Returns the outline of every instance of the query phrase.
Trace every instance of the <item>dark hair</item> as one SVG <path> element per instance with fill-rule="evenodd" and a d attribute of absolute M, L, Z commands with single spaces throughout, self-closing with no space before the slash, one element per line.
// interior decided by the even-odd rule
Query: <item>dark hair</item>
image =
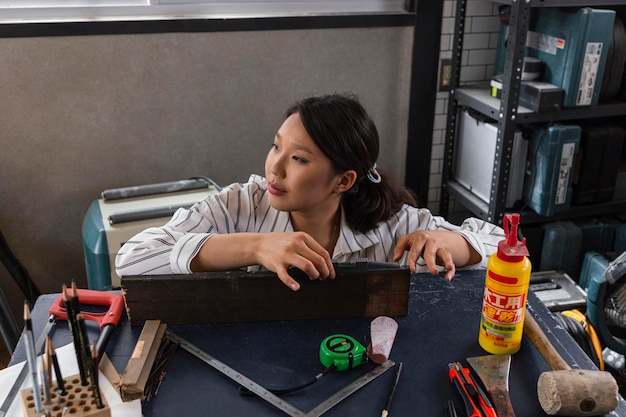
<path fill-rule="evenodd" d="M 375 168 L 381 176 L 381 183 L 374 183 L 368 179 L 368 174 L 373 168 L 379 153 L 379 136 L 374 123 L 356 97 L 352 95 L 332 94 L 306 98 L 294 104 L 285 112 L 285 119 L 294 113 L 298 113 L 307 132 L 315 143 L 330 160 L 338 174 L 347 170 L 355 170 L 358 177 L 353 187 L 343 195 L 342 202 L 348 222 L 353 229 L 363 232 L 373 229 L 379 222 L 385 221 L 400 210 L 404 203 L 417 206 L 416 198 L 410 190 L 379 168 Z"/>

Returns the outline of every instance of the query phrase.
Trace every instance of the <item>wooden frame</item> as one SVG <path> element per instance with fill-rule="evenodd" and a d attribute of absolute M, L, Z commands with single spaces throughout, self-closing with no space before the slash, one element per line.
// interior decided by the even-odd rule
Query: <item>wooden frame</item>
<path fill-rule="evenodd" d="M 291 274 L 302 286 L 296 293 L 283 284 L 275 273 L 235 271 L 166 275 L 146 275 L 122 277 L 121 284 L 129 319 L 132 326 L 142 326 L 146 320 L 160 320 L 168 324 L 190 324 L 195 323 L 311 319 L 389 316 L 406 316 L 408 312 L 410 273 L 408 268 L 401 267 L 389 268 L 364 267 L 357 263 L 337 268 L 337 277 L 333 280 L 309 280 L 301 271 L 295 271 Z"/>

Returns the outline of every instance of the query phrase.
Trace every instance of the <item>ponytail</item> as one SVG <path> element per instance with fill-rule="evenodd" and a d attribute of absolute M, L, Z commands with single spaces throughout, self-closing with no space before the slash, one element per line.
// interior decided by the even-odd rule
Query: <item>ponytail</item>
<path fill-rule="evenodd" d="M 350 227 L 360 232 L 366 232 L 374 228 L 379 223 L 388 219 L 400 210 L 403 204 L 417 206 L 416 198 L 411 191 L 392 177 L 379 170 L 376 165 L 379 149 L 379 137 L 375 124 L 356 97 L 349 95 L 333 94 L 307 98 L 293 105 L 286 111 L 284 119 L 298 112 L 307 132 L 316 144 L 331 161 L 337 173 L 353 170 L 357 173 L 358 179 L 350 190 L 346 191 L 342 197 L 342 204 Z"/>
<path fill-rule="evenodd" d="M 395 214 L 406 204 L 417 207 L 417 200 L 413 192 L 382 170 L 378 170 L 381 181 L 377 183 L 372 182 L 367 176 L 363 177 L 347 192 L 342 196 L 342 203 L 347 220 L 351 228 L 363 233 L 374 228 L 381 222 L 385 221 Z"/>

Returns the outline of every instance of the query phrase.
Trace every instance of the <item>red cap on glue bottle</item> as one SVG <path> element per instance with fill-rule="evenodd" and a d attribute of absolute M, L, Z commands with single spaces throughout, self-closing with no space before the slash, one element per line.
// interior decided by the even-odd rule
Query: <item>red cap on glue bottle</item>
<path fill-rule="evenodd" d="M 520 213 L 506 214 L 503 219 L 503 227 L 505 234 L 505 238 L 498 243 L 497 257 L 508 262 L 521 262 L 525 256 L 530 256 L 526 245 L 526 237 L 520 242 L 517 237 L 518 231 L 518 226 L 520 222 Z"/>

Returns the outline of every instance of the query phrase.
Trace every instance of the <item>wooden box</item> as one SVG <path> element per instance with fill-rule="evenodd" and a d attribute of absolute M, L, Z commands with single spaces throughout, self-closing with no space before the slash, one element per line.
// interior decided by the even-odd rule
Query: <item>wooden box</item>
<path fill-rule="evenodd" d="M 299 270 L 290 274 L 301 284 L 300 290 L 294 292 L 282 283 L 275 273 L 234 271 L 168 275 L 146 275 L 122 277 L 121 284 L 129 319 L 132 326 L 142 326 L 146 320 L 160 320 L 169 324 L 193 324 L 213 322 L 231 322 L 362 317 L 391 316 L 403 316 L 408 314 L 410 269 L 392 264 L 374 264 L 363 263 L 336 266 L 337 275 L 334 280 L 310 280 Z"/>

